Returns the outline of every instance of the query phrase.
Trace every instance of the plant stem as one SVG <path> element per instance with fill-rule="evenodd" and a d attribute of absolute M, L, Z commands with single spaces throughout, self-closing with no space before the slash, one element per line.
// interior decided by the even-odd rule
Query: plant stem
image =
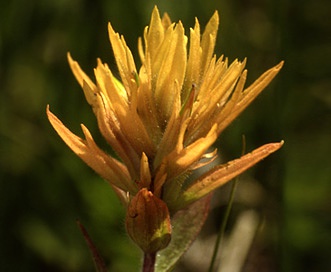
<path fill-rule="evenodd" d="M 224 236 L 225 230 L 230 213 L 232 207 L 234 196 L 234 195 L 238 180 L 238 176 L 233 182 L 230 195 L 229 200 L 227 207 L 220 229 L 214 248 L 213 254 L 209 268 L 208 272 L 212 272 L 216 259 L 219 248 L 221 243 L 222 243 Z"/>
<path fill-rule="evenodd" d="M 156 253 L 145 253 L 144 255 L 143 268 L 143 272 L 154 272 L 155 263 L 156 259 Z"/>
<path fill-rule="evenodd" d="M 213 254 L 210 265 L 208 271 L 208 272 L 212 272 L 214 267 L 218 251 L 224 237 L 225 230 L 228 220 L 232 207 L 234 199 L 235 191 L 239 180 L 239 176 L 237 176 L 233 182 L 232 185 L 228 203 L 221 225 L 215 244 Z M 244 155 L 246 148 L 246 142 L 244 134 L 242 137 L 242 145 L 243 143 L 242 150 L 242 155 Z"/>

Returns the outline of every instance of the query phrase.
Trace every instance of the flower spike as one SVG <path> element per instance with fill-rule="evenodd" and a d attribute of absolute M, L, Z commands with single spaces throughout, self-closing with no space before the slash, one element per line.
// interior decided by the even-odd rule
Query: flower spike
<path fill-rule="evenodd" d="M 173 232 L 171 221 L 177 215 L 188 211 L 186 218 L 205 218 L 206 208 L 199 210 L 195 204 L 203 203 L 203 207 L 208 207 L 210 193 L 246 170 L 280 148 L 284 142 L 266 144 L 237 159 L 222 165 L 216 166 L 203 174 L 194 181 L 188 179 L 192 171 L 207 165 L 217 157 L 217 150 L 213 146 L 219 135 L 265 88 L 282 68 L 283 62 L 269 69 L 247 88 L 245 86 L 247 76 L 246 61 L 235 60 L 231 63 L 223 56 L 217 58 L 214 52 L 219 23 L 219 16 L 217 10 L 212 16 L 202 33 L 199 21 L 195 18 L 195 26 L 189 30 L 190 37 L 186 37 L 184 27 L 181 21 L 173 23 L 167 13 L 161 18 L 158 8 L 154 7 L 149 25 L 144 29 L 143 37 L 138 39 L 138 50 L 142 65 L 137 69 L 133 56 L 123 36 L 116 32 L 110 22 L 108 26 L 109 38 L 115 57 L 120 78 L 116 78 L 108 66 L 99 59 L 94 70 L 95 82 L 90 79 L 68 52 L 67 58 L 71 69 L 96 117 L 100 132 L 116 154 L 116 159 L 100 149 L 94 141 L 90 131 L 82 124 L 84 138 L 74 135 L 47 107 L 47 115 L 51 124 L 66 144 L 89 166 L 110 184 L 127 208 L 126 227 L 130 236 L 146 254 L 152 255 L 171 244 Z M 190 235 L 192 240 L 200 228 L 194 228 Z"/>

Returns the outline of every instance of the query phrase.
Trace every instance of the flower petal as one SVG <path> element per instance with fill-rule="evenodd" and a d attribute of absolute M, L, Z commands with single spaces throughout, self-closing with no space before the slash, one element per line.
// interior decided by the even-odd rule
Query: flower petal
<path fill-rule="evenodd" d="M 159 143 L 157 152 L 154 161 L 153 165 L 155 170 L 159 166 L 162 161 L 176 146 L 178 140 L 181 124 L 181 119 L 180 112 L 181 108 L 180 93 L 179 87 L 175 84 L 174 95 L 173 93 L 174 98 L 174 102 L 172 114 L 168 122 L 162 138 Z"/>
<path fill-rule="evenodd" d="M 245 63 L 241 63 L 236 60 L 231 64 L 229 68 L 224 71 L 226 63 L 220 66 L 216 64 L 218 68 L 222 71 L 222 75 L 218 82 L 213 79 L 218 75 L 214 75 L 209 81 L 214 83 L 209 85 L 207 80 L 207 83 L 202 85 L 195 104 L 192 114 L 193 118 L 189 125 L 187 137 L 191 142 L 199 138 L 207 132 L 213 123 L 216 123 L 215 116 L 222 112 L 223 105 L 227 103 L 230 96 L 241 74 L 244 67 Z M 213 74 L 218 73 L 216 68 Z M 221 122 L 216 122 L 219 124 Z"/>
<path fill-rule="evenodd" d="M 98 86 L 103 96 L 103 102 L 101 107 L 109 107 L 116 117 L 118 125 L 113 124 L 112 127 L 117 128 L 116 132 L 126 138 L 139 156 L 144 152 L 149 156 L 155 155 L 154 145 L 142 121 L 137 113 L 137 99 L 136 92 L 132 92 L 131 99 L 128 98 L 126 93 L 124 93 L 122 89 L 114 79 L 108 67 L 99 61 L 97 69 L 95 71 Z M 109 122 L 109 120 L 101 118 L 98 122 Z"/>
<path fill-rule="evenodd" d="M 151 76 L 149 75 L 144 64 L 139 71 L 139 87 L 137 91 L 137 99 L 136 112 L 138 112 L 141 120 L 148 134 L 151 139 L 156 145 L 159 143 L 163 133 L 158 123 L 156 106 L 154 100 L 154 96 L 152 91 L 152 87 Z"/>
<path fill-rule="evenodd" d="M 145 30 L 145 41 L 146 53 L 147 51 L 152 62 L 153 63 L 155 62 L 154 61 L 157 56 L 158 50 L 164 39 L 164 35 L 165 29 L 162 23 L 157 7 L 155 6 L 152 13 L 150 24 Z"/>
<path fill-rule="evenodd" d="M 135 80 L 135 76 L 137 73 L 134 61 L 132 54 L 125 41 L 123 36 L 120 38 L 119 34 L 114 31 L 110 23 L 108 25 L 109 39 L 111 43 L 119 72 L 124 86 L 130 97 L 132 91 L 136 91 L 137 85 Z"/>
<path fill-rule="evenodd" d="M 151 176 L 150 169 L 149 165 L 148 158 L 145 153 L 143 153 L 141 158 L 140 169 L 140 174 L 139 187 L 142 188 L 149 188 L 151 183 Z"/>
<path fill-rule="evenodd" d="M 78 63 L 72 59 L 71 54 L 68 52 L 67 54 L 68 62 L 76 79 L 82 88 L 84 80 L 86 82 L 87 82 L 91 89 L 92 87 L 92 90 L 95 86 L 95 85 L 90 79 L 82 70 Z"/>
<path fill-rule="evenodd" d="M 68 62 L 73 73 L 80 86 L 83 87 L 85 81 L 86 86 L 87 84 L 91 92 L 86 92 L 84 91 L 85 96 L 88 103 L 93 106 L 96 104 L 94 95 L 96 88 L 96 86 L 91 80 L 82 70 L 78 63 L 72 59 L 70 53 L 67 53 Z"/>
<path fill-rule="evenodd" d="M 134 180 L 139 178 L 139 169 L 141 152 L 139 155 L 131 144 L 121 129 L 121 124 L 112 108 L 107 96 L 100 92 L 96 97 L 101 101 L 99 105 L 102 105 L 97 113 L 97 117 L 100 131 L 109 144 L 120 157 L 127 167 L 130 173 L 132 179 Z"/>
<path fill-rule="evenodd" d="M 202 53 L 203 51 L 201 62 L 201 75 L 203 75 L 205 70 L 206 70 L 209 65 L 210 60 L 214 53 L 214 50 L 216 42 L 219 20 L 218 12 L 216 10 L 215 12 L 207 24 L 203 34 L 202 36 L 201 43 Z"/>
<path fill-rule="evenodd" d="M 187 57 L 186 48 L 187 38 L 184 34 L 184 29 L 182 23 L 180 21 L 173 30 L 169 27 L 164 41 L 161 47 L 162 52 L 159 52 L 159 54 L 155 61 L 159 66 L 158 70 L 153 70 L 152 72 L 157 75 L 157 78 L 154 92 L 156 105 L 159 110 L 161 127 L 164 125 L 164 121 L 168 121 L 171 115 L 173 105 L 176 95 L 168 95 L 175 88 L 175 84 L 178 85 L 180 90 L 181 90 L 184 81 Z"/>
<path fill-rule="evenodd" d="M 217 125 L 215 124 L 211 129 L 208 134 L 204 137 L 199 139 L 185 148 L 181 143 L 182 137 L 179 138 L 177 148 L 166 157 L 162 163 L 166 165 L 166 169 L 168 181 L 166 182 L 165 187 L 163 193 L 163 197 L 167 203 L 171 203 L 177 198 L 175 192 L 178 192 L 182 185 L 176 178 L 189 170 L 195 167 L 196 163 L 202 158 L 210 146 L 214 143 L 217 138 Z M 183 134 L 185 131 L 185 126 L 183 126 L 180 134 Z"/>
<path fill-rule="evenodd" d="M 49 107 L 47 107 L 47 115 L 50 122 L 59 135 L 63 140 L 72 150 L 75 153 L 88 165 L 102 177 L 108 181 L 112 185 L 121 189 L 126 192 L 134 194 L 138 191 L 136 186 L 131 181 L 131 179 L 127 169 L 124 165 L 115 159 L 109 156 L 100 149 L 96 145 L 90 133 L 85 126 L 81 125 L 85 136 L 85 140 L 82 139 L 74 134 L 68 129 L 62 123 L 54 114 L 50 112 Z"/>
<path fill-rule="evenodd" d="M 176 209 L 180 209 L 197 200 L 203 197 L 232 179 L 248 169 L 272 153 L 276 151 L 281 148 L 284 142 L 282 141 L 278 143 L 272 143 L 264 145 L 256 149 L 252 152 L 245 155 L 238 159 L 236 159 L 225 164 L 217 166 L 212 169 L 199 178 L 183 191 L 182 196 L 179 196 L 175 205 Z M 171 210 L 174 208 L 171 206 Z"/>
<path fill-rule="evenodd" d="M 202 50 L 200 46 L 200 26 L 198 21 L 196 17 L 195 21 L 195 25 L 194 29 L 190 28 L 190 44 L 189 53 L 186 72 L 184 84 L 182 92 L 182 101 L 185 101 L 189 95 L 192 85 L 192 84 L 196 84 L 196 85 L 200 83 L 200 78 L 201 74 L 200 72 L 201 60 Z"/>
<path fill-rule="evenodd" d="M 222 122 L 222 125 L 219 126 L 218 134 L 231 123 L 249 104 L 259 95 L 278 73 L 283 66 L 284 62 L 282 61 L 277 65 L 273 67 L 264 73 L 251 85 L 242 92 L 241 92 L 240 96 L 234 106 L 232 110 L 228 114 L 224 114 L 225 117 Z"/>

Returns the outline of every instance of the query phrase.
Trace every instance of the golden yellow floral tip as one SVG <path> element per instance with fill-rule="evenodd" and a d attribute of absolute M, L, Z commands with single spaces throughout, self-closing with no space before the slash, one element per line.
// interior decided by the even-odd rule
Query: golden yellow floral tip
<path fill-rule="evenodd" d="M 107 65 L 98 58 L 94 71 L 95 83 L 87 76 L 76 61 L 68 54 L 69 65 L 96 117 L 100 131 L 119 159 L 109 156 L 96 145 L 88 129 L 82 125 L 84 135 L 83 139 L 75 135 L 47 108 L 47 115 L 51 124 L 67 145 L 87 164 L 112 185 L 126 205 L 140 192 L 147 196 L 151 194 L 166 204 L 172 214 L 183 208 L 219 187 L 281 147 L 282 143 L 268 144 L 232 162 L 212 169 L 187 186 L 187 178 L 192 171 L 214 160 L 217 154 L 209 150 L 220 134 L 262 91 L 271 81 L 281 69 L 283 62 L 268 70 L 246 89 L 245 86 L 247 73 L 245 69 L 246 59 L 242 61 L 236 60 L 229 64 L 228 59 L 223 57 L 217 58 L 214 53 L 219 21 L 218 12 L 214 13 L 202 33 L 198 18 L 186 37 L 183 22 L 173 23 L 167 13 L 162 19 L 156 6 L 154 7 L 149 25 L 144 30 L 143 37 L 137 42 L 142 65 L 137 69 L 133 56 L 123 37 L 116 32 L 111 24 L 108 25 L 109 38 L 114 54 L 120 78 L 116 78 Z"/>

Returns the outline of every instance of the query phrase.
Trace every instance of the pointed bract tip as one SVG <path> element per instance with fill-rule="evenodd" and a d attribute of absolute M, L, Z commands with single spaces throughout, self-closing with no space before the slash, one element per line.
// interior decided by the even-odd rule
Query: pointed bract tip
<path fill-rule="evenodd" d="M 69 62 L 71 60 L 72 61 L 73 60 L 71 56 L 71 54 L 68 50 L 67 54 L 67 58 Z"/>
<path fill-rule="evenodd" d="M 279 70 L 283 67 L 284 63 L 284 61 L 283 59 L 280 63 L 275 66 L 275 68 Z"/>
<path fill-rule="evenodd" d="M 211 21 L 215 21 L 217 26 L 219 25 L 219 14 L 217 10 L 215 10 L 215 11 L 210 19 L 210 23 Z"/>
<path fill-rule="evenodd" d="M 219 21 L 219 14 L 217 10 L 216 9 L 212 16 L 213 17 L 215 17 L 216 19 L 216 16 Z"/>
<path fill-rule="evenodd" d="M 155 16 L 156 16 L 160 17 L 159 13 L 159 9 L 158 9 L 157 5 L 155 5 L 152 12 L 152 17 Z"/>

